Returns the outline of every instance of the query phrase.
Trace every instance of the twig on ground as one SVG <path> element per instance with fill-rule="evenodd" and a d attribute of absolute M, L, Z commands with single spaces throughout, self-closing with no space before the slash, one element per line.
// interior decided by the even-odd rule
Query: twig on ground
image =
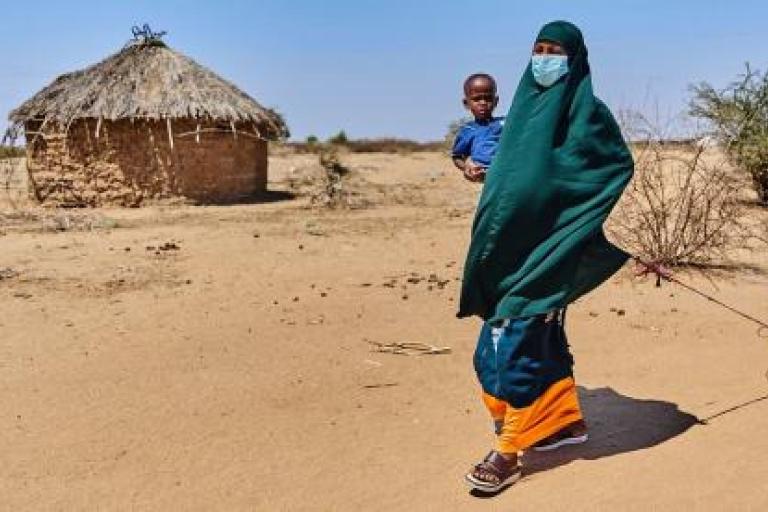
<path fill-rule="evenodd" d="M 434 355 L 451 354 L 451 347 L 439 347 L 429 344 L 418 342 L 399 342 L 383 343 L 370 340 L 364 340 L 368 343 L 373 346 L 372 351 L 383 353 L 388 353 L 400 355 Z"/>
<path fill-rule="evenodd" d="M 361 386 L 365 389 L 376 389 L 381 388 L 398 386 L 400 384 L 396 382 L 391 382 L 393 383 L 370 384 Z"/>
<path fill-rule="evenodd" d="M 18 271 L 15 270 L 9 267 L 3 267 L 5 268 L 0 268 L 0 281 L 7 279 L 10 279 L 18 276 L 19 275 Z"/>

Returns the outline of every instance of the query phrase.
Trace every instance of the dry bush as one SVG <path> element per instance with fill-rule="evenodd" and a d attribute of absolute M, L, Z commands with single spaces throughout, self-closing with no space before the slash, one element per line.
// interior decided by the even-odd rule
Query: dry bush
<path fill-rule="evenodd" d="M 645 140 L 635 144 L 635 174 L 607 227 L 609 232 L 620 244 L 638 257 L 672 266 L 684 265 L 702 267 L 729 263 L 734 250 L 750 247 L 750 242 L 757 237 L 756 228 L 746 216 L 744 189 L 748 187 L 740 177 L 728 164 L 725 157 L 718 148 L 695 144 L 669 146 L 647 129 Z"/>
<path fill-rule="evenodd" d="M 350 169 L 343 165 L 340 160 L 336 149 L 331 147 L 320 152 L 319 161 L 322 171 L 314 184 L 314 189 L 310 196 L 310 204 L 315 207 L 332 208 L 353 208 L 365 206 L 358 199 L 358 194 L 354 193 L 347 185 Z"/>

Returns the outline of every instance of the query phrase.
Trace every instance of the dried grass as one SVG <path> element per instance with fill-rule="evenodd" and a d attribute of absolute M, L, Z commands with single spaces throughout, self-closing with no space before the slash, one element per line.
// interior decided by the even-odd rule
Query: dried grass
<path fill-rule="evenodd" d="M 287 129 L 280 115 L 274 111 L 264 107 L 237 87 L 191 59 L 153 39 L 151 44 L 145 41 L 136 41 L 110 57 L 85 69 L 61 75 L 45 88 L 11 112 L 9 118 L 13 124 L 9 134 L 17 136 L 22 126 L 29 121 L 46 123 L 51 121 L 67 128 L 74 120 L 89 118 L 115 121 L 121 119 L 150 119 L 154 120 L 188 118 L 235 123 L 252 123 L 259 135 L 268 139 L 276 139 L 287 135 Z"/>

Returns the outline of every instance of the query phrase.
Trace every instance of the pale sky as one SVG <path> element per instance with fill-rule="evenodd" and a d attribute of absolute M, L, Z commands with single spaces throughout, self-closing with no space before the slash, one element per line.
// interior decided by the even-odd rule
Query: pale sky
<path fill-rule="evenodd" d="M 130 37 L 130 26 L 147 22 L 156 30 L 168 30 L 165 42 L 240 86 L 264 105 L 277 108 L 284 114 L 296 140 L 312 134 L 325 138 L 341 129 L 354 138 L 391 136 L 427 140 L 443 138 L 449 122 L 462 116 L 461 82 L 470 72 L 483 71 L 498 77 L 501 104 L 497 114 L 504 114 L 529 56 L 531 44 L 541 25 L 556 18 L 570 20 L 582 28 L 589 50 L 596 93 L 613 109 L 632 108 L 667 118 L 685 110 L 689 84 L 704 80 L 723 87 L 741 72 L 746 61 L 760 69 L 768 69 L 768 2 L 755 0 L 714 1 L 672 0 L 556 0 L 531 2 L 494 0 L 479 2 L 445 0 L 333 1 L 302 0 L 136 1 L 42 1 L 5 3 L 0 43 L 6 57 L 0 73 L 0 114 L 5 122 L 9 111 L 62 73 L 85 67 L 120 49 Z"/>

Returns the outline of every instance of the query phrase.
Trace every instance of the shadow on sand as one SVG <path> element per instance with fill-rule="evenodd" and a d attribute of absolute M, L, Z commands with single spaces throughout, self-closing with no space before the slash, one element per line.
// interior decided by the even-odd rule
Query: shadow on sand
<path fill-rule="evenodd" d="M 701 421 L 695 416 L 679 410 L 677 404 L 659 400 L 647 400 L 628 397 L 620 394 L 610 388 L 587 389 L 579 386 L 579 395 L 584 415 L 589 427 L 590 440 L 582 445 L 569 447 L 551 452 L 541 452 L 527 451 L 523 459 L 524 474 L 529 475 L 548 470 L 576 460 L 594 460 L 619 454 L 653 447 L 681 434 Z"/>
<path fill-rule="evenodd" d="M 224 200 L 212 202 L 196 201 L 192 201 L 192 204 L 197 205 L 229 206 L 234 205 L 242 205 L 266 203 L 270 203 L 293 200 L 297 198 L 297 194 L 288 191 L 274 190 L 266 190 L 245 197 L 235 198 L 228 200 Z"/>
<path fill-rule="evenodd" d="M 589 428 L 589 441 L 583 445 L 565 447 L 551 452 L 536 452 L 528 449 L 522 458 L 523 476 L 529 476 L 539 472 L 550 470 L 577 460 L 593 460 L 652 447 L 662 443 L 683 433 L 693 426 L 702 423 L 696 416 L 679 410 L 677 404 L 659 400 L 647 400 L 634 398 L 622 395 L 610 388 L 587 389 L 580 386 L 578 390 L 583 413 Z M 489 498 L 497 495 L 472 490 L 471 495 L 480 498 Z"/>

